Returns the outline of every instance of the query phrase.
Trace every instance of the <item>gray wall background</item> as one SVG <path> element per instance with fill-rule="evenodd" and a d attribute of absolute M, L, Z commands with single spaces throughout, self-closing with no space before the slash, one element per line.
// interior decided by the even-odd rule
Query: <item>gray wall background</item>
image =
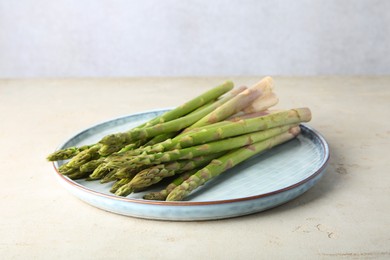
<path fill-rule="evenodd" d="M 97 1 L 87 0 L 0 0 L 0 77 L 98 77 L 145 76 L 268 75 L 377 75 L 390 74 L 390 1 L 384 0 L 275 0 L 212 1 L 202 0 L 148 0 L 144 1 L 106 0 Z"/>

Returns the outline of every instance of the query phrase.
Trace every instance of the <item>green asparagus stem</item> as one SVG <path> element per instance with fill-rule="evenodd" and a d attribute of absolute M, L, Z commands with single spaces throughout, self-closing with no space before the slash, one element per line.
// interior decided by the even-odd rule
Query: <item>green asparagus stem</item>
<path fill-rule="evenodd" d="M 117 180 L 114 175 L 115 175 L 116 171 L 111 171 L 100 179 L 100 183 L 102 183 L 102 184 Z"/>
<path fill-rule="evenodd" d="M 144 146 L 149 146 L 154 145 L 161 142 L 166 140 L 167 139 L 175 137 L 177 134 L 177 132 L 170 132 L 172 133 L 167 133 L 159 135 L 158 135 L 154 137 L 146 143 L 145 142 Z"/>
<path fill-rule="evenodd" d="M 167 197 L 170 192 L 175 188 L 181 184 L 186 180 L 192 175 L 196 173 L 199 169 L 193 169 L 195 170 L 188 171 L 181 174 L 162 190 L 157 192 L 150 192 L 144 195 L 142 199 L 151 200 L 158 200 L 162 201 L 166 200 Z"/>
<path fill-rule="evenodd" d="M 80 166 L 80 172 L 88 173 L 92 173 L 102 162 L 104 162 L 105 157 L 100 157 L 100 158 L 87 162 L 84 164 Z"/>
<path fill-rule="evenodd" d="M 133 178 L 137 173 L 146 168 L 151 167 L 148 165 L 133 165 L 127 166 L 125 165 L 121 167 L 115 172 L 114 177 L 117 179 L 129 178 Z"/>
<path fill-rule="evenodd" d="M 200 95 L 185 103 L 170 111 L 168 111 L 161 115 L 135 128 L 139 128 L 148 127 L 161 123 L 170 121 L 181 117 L 193 111 L 202 106 L 210 101 L 215 99 L 219 97 L 233 88 L 233 82 L 227 80 L 226 82 Z M 69 159 L 78 154 L 81 148 L 74 147 L 72 148 L 66 148 L 55 152 L 49 155 L 47 158 L 49 161 L 53 161 Z M 113 145 L 110 147 L 102 147 L 101 155 L 106 155 L 120 150 L 124 146 L 120 147 Z"/>
<path fill-rule="evenodd" d="M 251 117 L 236 121 L 223 121 L 202 127 L 193 129 L 174 138 L 165 140 L 165 141 L 149 148 L 150 153 L 155 153 L 177 149 L 180 149 L 192 146 L 206 143 L 240 135 L 272 128 L 285 125 L 296 124 L 303 122 L 307 122 L 311 120 L 311 112 L 309 108 L 297 108 L 295 109 L 285 110 L 274 112 L 256 117 Z"/>
<path fill-rule="evenodd" d="M 298 135 L 300 131 L 299 126 L 291 129 L 290 131 L 257 143 L 241 148 L 237 149 L 214 160 L 209 164 L 191 176 L 181 184 L 170 192 L 166 199 L 168 201 L 178 201 L 182 200 L 190 194 L 195 189 L 199 187 L 208 181 L 249 158 L 259 153 L 292 139 Z"/>
<path fill-rule="evenodd" d="M 177 138 L 171 139 L 171 141 L 167 140 L 166 142 L 171 142 L 170 147 L 174 147 L 179 149 L 195 145 L 223 139 L 230 137 L 263 130 L 285 125 L 294 124 L 298 124 L 302 122 L 307 122 L 311 120 L 311 113 L 309 108 L 298 108 L 272 113 L 268 115 L 246 119 L 235 122 L 231 122 L 228 124 L 218 125 L 214 127 L 210 126 L 197 132 L 185 135 L 185 134 Z"/>
<path fill-rule="evenodd" d="M 121 196 L 126 196 L 135 191 L 141 190 L 160 181 L 164 178 L 172 176 L 179 173 L 203 166 L 210 162 L 211 160 L 216 158 L 222 154 L 220 153 L 206 156 L 202 156 L 191 160 L 180 161 L 157 165 L 143 170 L 138 173 L 134 177 L 129 183 L 122 186 L 115 192 L 116 195 Z"/>
<path fill-rule="evenodd" d="M 158 117 L 149 121 L 149 122 L 144 125 L 144 127 L 149 127 L 158 124 L 170 121 L 181 117 L 189 113 L 206 104 L 210 101 L 215 99 L 219 97 L 225 93 L 233 89 L 234 85 L 232 81 L 227 81 L 222 84 L 209 90 L 202 94 L 185 103 L 170 111 L 165 112 L 165 113 Z"/>
<path fill-rule="evenodd" d="M 147 154 L 138 156 L 132 159 L 132 162 L 135 163 L 144 165 L 162 163 L 179 160 L 190 159 L 203 155 L 214 154 L 219 152 L 232 150 L 241 147 L 255 143 L 269 138 L 280 134 L 287 131 L 297 125 L 286 125 L 265 130 L 242 135 L 217 141 L 212 142 L 200 145 L 188 147 L 187 148 L 177 149 L 161 153 Z"/>
<path fill-rule="evenodd" d="M 90 180 L 101 179 L 102 184 L 103 183 L 108 182 L 113 180 L 109 177 L 114 177 L 115 171 L 114 172 L 112 168 L 103 167 L 107 162 L 108 159 L 105 157 L 100 157 L 99 159 L 93 160 L 89 162 L 87 162 L 83 165 L 80 166 L 80 171 L 83 172 L 87 172 L 91 173 L 94 171 L 100 166 L 99 170 L 104 169 L 106 171 L 103 175 L 103 172 L 99 173 L 100 174 L 95 173 L 95 175 L 91 175 Z M 155 142 L 159 142 L 168 138 L 172 137 L 176 135 L 176 133 L 169 133 L 157 136 L 148 142 L 151 144 Z M 132 150 L 139 146 L 139 142 L 137 142 L 126 146 L 123 148 L 118 152 L 116 153 L 122 153 L 126 152 L 130 155 L 131 151 L 135 151 L 137 150 Z M 107 177 L 109 171 L 110 175 L 108 176 Z"/>
<path fill-rule="evenodd" d="M 134 141 L 140 139 L 150 138 L 158 135 L 167 133 L 172 132 L 176 132 L 183 129 L 192 124 L 215 109 L 215 108 L 232 98 L 230 95 L 217 101 L 206 107 L 205 108 L 185 116 L 166 122 L 159 123 L 152 125 L 147 124 L 145 127 L 131 129 L 130 131 L 108 135 L 101 139 L 99 143 L 107 145 L 125 145 Z M 234 83 L 230 82 L 227 82 L 219 87 L 225 91 L 223 93 L 232 89 Z M 214 94 L 213 96 L 209 96 L 209 99 L 205 99 L 203 104 L 208 102 L 208 101 L 217 98 Z M 218 94 L 222 94 L 219 91 Z"/>
<path fill-rule="evenodd" d="M 74 172 L 66 176 L 73 180 L 82 179 L 88 176 L 88 173 L 83 172 L 76 170 Z"/>
<path fill-rule="evenodd" d="M 127 152 L 125 156 L 131 156 L 140 154 L 144 152 L 147 148 L 148 147 L 159 143 L 167 139 L 172 138 L 178 134 L 178 132 L 170 132 L 172 133 L 167 133 L 155 136 L 147 142 L 139 140 L 135 142 L 125 146 L 120 150 L 116 153 L 122 153 Z M 113 153 L 112 150 L 117 149 L 111 147 L 110 145 L 102 145 L 102 147 L 99 152 L 102 156 L 103 155 L 107 156 Z M 213 100 L 191 112 L 191 113 L 195 113 L 211 105 L 215 100 Z"/>
<path fill-rule="evenodd" d="M 115 193 L 120 187 L 128 183 L 133 179 L 131 178 L 122 178 L 124 179 L 120 179 L 115 182 L 112 186 L 110 190 L 111 193 Z"/>
<path fill-rule="evenodd" d="M 86 145 L 85 146 L 77 147 L 71 147 L 56 151 L 51 154 L 47 157 L 47 160 L 50 161 L 66 160 L 71 158 L 81 152 L 85 150 L 90 148 L 92 146 Z"/>
<path fill-rule="evenodd" d="M 148 142 L 151 144 L 156 143 L 157 147 L 158 145 L 157 141 L 162 141 L 161 136 L 166 138 L 174 132 L 183 129 L 194 122 L 206 115 L 210 113 L 221 105 L 222 105 L 232 99 L 246 89 L 242 87 L 234 91 L 229 92 L 228 94 L 217 101 L 203 107 L 203 109 L 199 109 L 195 111 L 184 117 L 174 120 L 168 122 L 163 124 L 158 124 L 148 128 L 134 129 L 128 132 L 115 134 L 105 137 L 112 141 L 111 145 L 103 145 L 103 147 L 109 147 L 113 145 L 118 146 L 123 145 L 129 140 L 126 138 L 136 138 L 132 135 L 136 135 L 139 138 L 143 138 L 147 135 L 151 135 L 152 136 L 158 133 L 161 135 L 156 135 L 154 142 Z M 141 147 L 138 149 L 127 151 L 120 153 L 121 156 L 126 157 L 134 156 L 143 153 L 148 153 L 151 149 L 152 146 L 148 146 L 144 147 Z M 144 133 L 141 137 L 139 133 Z M 107 161 L 111 160 L 107 157 Z M 101 168 L 97 169 L 100 171 Z"/>
<path fill-rule="evenodd" d="M 100 144 L 99 155 L 105 157 L 110 155 L 114 153 L 126 151 L 134 150 L 134 148 L 138 147 L 135 143 L 131 143 L 126 145 L 119 144 L 121 145 L 108 145 Z M 144 139 L 140 139 L 137 141 L 146 142 L 146 140 Z"/>
<path fill-rule="evenodd" d="M 86 151 L 80 154 L 80 148 L 68 149 L 66 154 L 72 153 L 72 157 L 77 150 L 77 155 L 69 163 L 62 167 L 62 174 L 69 174 L 89 161 L 97 159 L 99 156 L 107 156 L 117 152 L 121 153 L 127 151 L 133 151 L 128 153 L 138 154 L 134 149 L 139 147 L 144 142 L 140 139 L 124 147 L 123 144 L 115 145 L 107 145 L 97 144 L 87 147 Z M 183 105 L 185 112 L 176 109 L 165 113 L 161 116 L 150 121 L 138 127 L 137 129 L 144 127 L 151 126 L 157 123 L 172 120 L 181 113 L 186 113 L 191 110 L 190 107 L 195 108 L 194 114 L 199 116 L 215 108 L 220 104 L 222 104 L 235 96 L 244 89 L 232 91 L 233 94 L 228 95 L 217 102 L 206 101 L 202 95 L 199 97 Z M 170 132 L 155 136 L 155 137 L 148 141 L 148 145 L 152 145 L 162 141 L 167 138 L 175 136 L 175 132 Z M 223 85 L 216 88 L 217 92 L 210 91 L 206 93 L 211 93 L 215 96 L 219 95 L 216 93 L 222 94 L 232 88 L 232 82 L 228 82 Z M 87 171 L 87 167 L 89 167 L 93 164 L 94 168 L 97 169 L 97 164 L 103 164 L 102 160 L 95 161 L 90 165 L 85 166 L 81 171 Z M 101 172 L 98 174 L 91 175 L 89 179 L 99 179 L 107 174 L 107 169 L 105 173 Z M 58 154 L 64 154 L 64 151 L 59 151 L 56 153 L 58 159 Z M 99 155 L 95 154 L 98 147 Z M 100 167 L 99 170 L 108 168 L 105 167 Z M 53 159 L 56 157 L 52 156 L 50 157 Z M 198 108 L 195 104 L 199 104 Z M 209 110 L 202 110 L 206 108 Z"/>
<path fill-rule="evenodd" d="M 106 175 L 110 173 L 115 172 L 123 166 L 124 164 L 123 160 L 121 160 L 117 163 L 120 163 L 120 165 L 116 166 L 117 161 L 115 160 L 113 160 L 109 163 L 103 162 L 89 175 L 89 179 L 92 180 L 96 180 L 101 179 Z"/>
<path fill-rule="evenodd" d="M 98 167 L 93 174 L 99 176 L 102 169 L 106 171 L 115 168 L 120 168 L 125 166 L 130 167 L 133 165 L 146 165 L 157 164 L 164 161 L 174 160 L 173 158 L 188 158 L 193 153 L 207 153 L 207 149 L 202 148 L 195 151 L 185 150 L 186 153 L 182 155 L 179 151 L 185 148 L 205 143 L 209 143 L 213 141 L 260 131 L 291 124 L 296 124 L 309 121 L 311 118 L 311 114 L 309 108 L 299 108 L 272 113 L 268 115 L 259 117 L 246 119 L 235 122 L 221 123 L 216 123 L 215 126 L 211 125 L 202 127 L 200 131 L 192 132 L 187 134 L 181 135 L 177 138 L 167 140 L 154 147 L 163 150 L 174 150 L 170 153 L 156 153 L 148 155 L 129 156 L 125 153 L 116 156 L 114 160 L 110 159 L 109 164 L 107 169 Z M 265 136 L 270 133 L 275 133 L 281 129 L 275 129 L 269 132 L 266 132 Z M 216 146 L 218 150 L 225 146 Z M 247 139 L 237 139 L 242 142 Z M 258 138 L 261 138 L 261 134 L 257 134 Z M 155 152 L 158 149 L 150 149 Z M 229 142 L 224 142 L 227 146 Z M 181 157 L 185 155 L 186 157 Z"/>
<path fill-rule="evenodd" d="M 100 145 L 94 145 L 89 148 L 83 151 L 82 151 L 72 158 L 67 164 L 68 167 L 74 168 L 78 168 L 85 163 L 91 160 L 97 159 L 100 157 L 99 153 Z"/>
<path fill-rule="evenodd" d="M 76 168 L 68 167 L 67 164 L 62 164 L 58 169 L 59 173 L 63 175 L 69 175 L 78 171 L 78 169 Z"/>

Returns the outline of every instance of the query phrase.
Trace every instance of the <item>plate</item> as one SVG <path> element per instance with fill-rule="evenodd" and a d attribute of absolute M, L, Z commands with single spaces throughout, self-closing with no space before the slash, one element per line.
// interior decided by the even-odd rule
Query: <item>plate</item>
<path fill-rule="evenodd" d="M 302 194 L 315 185 L 323 175 L 329 159 L 329 148 L 327 142 L 317 131 L 306 125 L 301 125 L 302 132 L 298 137 L 250 159 L 225 172 L 196 190 L 184 201 L 174 202 L 142 200 L 143 192 L 133 193 L 126 197 L 119 197 L 109 192 L 112 183 L 102 184 L 98 181 L 72 180 L 60 174 L 57 169 L 64 162 L 54 162 L 55 174 L 62 185 L 71 193 L 83 201 L 98 208 L 111 212 L 128 216 L 150 219 L 182 221 L 192 221 L 218 219 L 234 217 L 260 212 L 277 206 L 287 202 Z M 122 132 L 137 126 L 161 114 L 170 109 L 160 109 L 125 116 L 109 120 L 86 129 L 76 134 L 60 145 L 57 149 L 96 143 L 104 136 L 111 133 Z M 155 187 L 157 191 L 163 187 Z"/>

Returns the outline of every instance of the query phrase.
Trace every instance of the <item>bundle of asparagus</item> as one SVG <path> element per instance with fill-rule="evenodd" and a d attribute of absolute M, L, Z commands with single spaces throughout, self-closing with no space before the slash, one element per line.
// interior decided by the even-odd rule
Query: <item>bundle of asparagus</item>
<path fill-rule="evenodd" d="M 164 189 L 159 192 L 151 192 L 145 195 L 143 199 L 176 201 L 185 199 L 192 191 L 211 179 L 240 163 L 255 155 L 294 138 L 300 133 L 299 123 L 311 121 L 311 111 L 307 108 L 298 108 L 286 110 L 270 110 L 279 101 L 273 90 L 273 81 L 271 77 L 265 77 L 250 88 L 244 87 L 234 88 L 232 82 L 228 81 L 208 91 L 178 107 L 126 132 L 111 134 L 104 137 L 97 143 L 78 147 L 71 147 L 54 152 L 47 157 L 49 161 L 67 160 L 57 170 L 72 179 L 85 178 L 92 181 L 97 180 L 102 183 L 113 182 L 111 191 L 119 196 L 126 196 L 133 192 L 141 191 L 167 178 L 173 178 L 172 182 Z"/>

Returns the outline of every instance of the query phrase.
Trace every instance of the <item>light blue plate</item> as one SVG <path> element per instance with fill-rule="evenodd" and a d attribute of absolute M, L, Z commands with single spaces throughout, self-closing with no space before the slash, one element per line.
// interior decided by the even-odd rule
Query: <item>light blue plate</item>
<path fill-rule="evenodd" d="M 254 157 L 224 173 L 196 190 L 184 201 L 178 202 L 150 201 L 142 199 L 144 192 L 131 194 L 127 197 L 118 197 L 109 192 L 112 183 L 101 184 L 97 181 L 73 180 L 59 174 L 57 170 L 61 163 L 54 162 L 56 174 L 61 184 L 74 195 L 97 208 L 124 215 L 142 218 L 164 220 L 190 221 L 218 219 L 240 216 L 260 212 L 287 202 L 302 194 L 318 182 L 324 173 L 329 159 L 329 148 L 324 138 L 316 131 L 305 125 L 301 125 L 302 133 L 297 138 Z M 126 116 L 101 123 L 91 127 L 77 134 L 61 145 L 58 149 L 62 149 L 71 146 L 78 146 L 95 143 L 107 134 L 125 131 L 137 126 L 146 121 L 168 110 L 156 110 Z"/>

